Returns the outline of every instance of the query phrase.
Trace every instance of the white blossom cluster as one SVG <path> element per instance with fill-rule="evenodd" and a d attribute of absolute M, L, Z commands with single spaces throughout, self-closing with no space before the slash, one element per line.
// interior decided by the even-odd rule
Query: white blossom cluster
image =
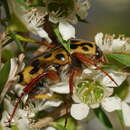
<path fill-rule="evenodd" d="M 44 29 L 45 17 L 49 16 L 49 21 L 54 24 L 58 24 L 59 26 L 59 30 L 63 38 L 63 40 L 68 40 L 71 38 L 75 38 L 75 29 L 72 25 L 72 24 L 76 24 L 78 22 L 78 18 L 83 19 L 85 19 L 88 13 L 89 12 L 87 12 L 90 6 L 88 0 L 73 0 L 67 1 L 70 3 L 67 3 L 63 0 L 47 0 L 43 1 L 45 5 L 45 7 L 33 8 L 27 10 L 24 8 L 23 7 L 17 8 L 18 4 L 14 1 L 9 1 L 9 4 L 12 5 L 11 11 L 15 14 L 26 27 L 29 31 L 41 37 L 41 38 L 45 38 L 48 42 L 52 42 L 52 41 L 48 35 L 48 34 Z"/>
<path fill-rule="evenodd" d="M 117 37 L 114 35 L 107 35 L 109 34 L 104 35 L 103 33 L 98 33 L 95 37 L 95 41 L 97 45 L 98 46 L 99 46 L 102 51 L 106 53 L 114 52 L 125 53 L 129 53 L 130 51 L 130 38 L 128 37 L 124 37 L 124 35 L 119 35 L 121 36 Z"/>

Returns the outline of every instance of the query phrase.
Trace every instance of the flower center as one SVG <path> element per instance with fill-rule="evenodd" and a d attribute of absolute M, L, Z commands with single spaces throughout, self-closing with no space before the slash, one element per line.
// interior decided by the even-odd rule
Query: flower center
<path fill-rule="evenodd" d="M 78 83 L 76 87 L 76 94 L 79 98 L 80 100 L 86 104 L 90 105 L 100 103 L 104 96 L 104 87 L 98 83 L 96 82 L 82 81 Z"/>

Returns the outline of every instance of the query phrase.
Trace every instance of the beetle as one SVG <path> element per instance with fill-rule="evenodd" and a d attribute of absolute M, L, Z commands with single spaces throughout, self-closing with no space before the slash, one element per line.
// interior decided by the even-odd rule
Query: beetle
<path fill-rule="evenodd" d="M 62 67 L 66 65 L 68 65 L 69 75 L 69 81 L 70 96 L 72 96 L 73 92 L 74 79 L 82 73 L 82 64 L 86 65 L 84 66 L 92 65 L 96 67 L 99 70 L 106 75 L 118 86 L 118 85 L 114 80 L 106 71 L 101 69 L 99 65 L 96 64 L 101 62 L 103 62 L 104 58 L 102 51 L 99 48 L 95 43 L 96 42 L 85 41 L 87 40 L 82 40 L 72 39 L 70 45 L 70 53 L 67 52 L 64 48 L 60 46 L 55 48 L 53 48 L 48 51 L 44 52 L 41 56 L 37 57 L 26 67 L 24 69 L 20 74 L 19 72 L 19 83 L 25 86 L 23 89 L 23 93 L 21 95 L 18 99 L 15 105 L 13 112 L 12 112 L 8 121 L 9 125 L 10 124 L 18 106 L 19 102 L 20 102 L 22 97 L 30 92 L 34 87 L 36 83 L 40 80 L 44 78 L 47 78 L 56 83 L 60 81 L 60 74 L 58 74 L 62 71 Z M 46 95 L 43 95 L 43 99 L 44 97 Z"/>

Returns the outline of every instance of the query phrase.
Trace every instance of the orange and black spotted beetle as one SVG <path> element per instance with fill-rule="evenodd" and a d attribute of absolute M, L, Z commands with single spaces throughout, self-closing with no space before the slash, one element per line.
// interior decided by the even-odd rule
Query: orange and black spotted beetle
<path fill-rule="evenodd" d="M 55 82 L 59 82 L 60 80 L 59 70 L 60 71 L 62 71 L 62 67 L 66 65 L 69 65 L 69 82 L 68 80 L 70 91 L 70 97 L 73 93 L 73 88 L 74 80 L 78 74 L 79 75 L 82 71 L 82 69 L 81 65 L 83 64 L 87 66 L 88 65 L 93 65 L 103 73 L 105 74 L 118 86 L 117 84 L 109 74 L 105 71 L 100 68 L 97 64 L 98 63 L 102 61 L 103 61 L 103 54 L 102 52 L 97 45 L 93 42 L 91 42 L 83 40 L 71 40 L 70 47 L 70 53 L 69 53 L 62 47 L 53 48 L 48 51 L 45 52 L 40 56 L 36 58 L 26 67 L 24 69 L 19 75 L 20 77 L 18 82 L 26 87 L 23 90 L 23 92 L 19 98 L 11 115 L 8 121 L 10 124 L 18 105 L 22 97 L 30 92 L 34 87 L 37 82 L 43 78 L 45 78 L 46 77 Z"/>

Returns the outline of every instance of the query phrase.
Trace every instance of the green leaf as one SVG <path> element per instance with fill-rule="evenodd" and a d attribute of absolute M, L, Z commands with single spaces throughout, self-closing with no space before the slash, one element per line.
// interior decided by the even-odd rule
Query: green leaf
<path fill-rule="evenodd" d="M 68 129 L 63 126 L 59 124 L 58 124 L 55 126 L 56 130 L 70 130 Z"/>
<path fill-rule="evenodd" d="M 25 3 L 25 0 L 16 0 L 16 2 L 21 3 Z"/>
<path fill-rule="evenodd" d="M 6 62 L 2 69 L 0 71 L 0 94 L 2 90 L 8 78 L 8 77 L 10 70 L 10 61 L 9 61 L 7 62 Z"/>
<path fill-rule="evenodd" d="M 46 6 L 42 3 L 45 1 L 39 0 L 32 0 L 31 2 L 31 6 L 33 7 L 36 6 L 34 7 L 39 6 L 45 7 Z"/>
<path fill-rule="evenodd" d="M 21 52 L 24 52 L 24 48 L 23 48 L 22 44 L 18 38 L 17 40 L 16 34 L 13 32 L 10 33 L 10 34 L 12 38 L 13 40 L 14 38 L 14 42 L 15 41 L 18 48 Z"/>
<path fill-rule="evenodd" d="M 36 40 L 31 39 L 27 37 L 23 37 L 22 35 L 16 34 L 16 36 L 15 34 L 16 38 L 20 40 L 20 41 L 33 43 L 38 44 L 38 41 Z"/>
<path fill-rule="evenodd" d="M 94 109 L 95 114 L 97 117 L 104 125 L 108 130 L 114 130 L 112 125 L 105 113 L 101 108 L 96 108 L 98 109 Z"/>
<path fill-rule="evenodd" d="M 112 69 L 116 70 L 120 68 L 116 65 L 114 64 L 107 64 L 105 65 L 104 65 L 100 68 L 105 69 Z"/>
<path fill-rule="evenodd" d="M 130 66 L 130 55 L 122 54 L 107 54 L 107 56 L 115 60 L 124 65 L 129 66 Z"/>
<path fill-rule="evenodd" d="M 23 7 L 28 8 L 27 3 L 26 5 L 26 0 L 16 0 L 16 2 L 23 6 Z"/>
<path fill-rule="evenodd" d="M 114 95 L 118 95 L 122 100 L 124 100 L 128 94 L 129 90 L 129 88 L 128 81 L 124 81 L 120 86 L 115 88 L 114 91 Z"/>
<path fill-rule="evenodd" d="M 14 55 L 13 51 L 6 49 L 5 48 L 2 52 L 2 61 L 7 61 L 14 57 Z"/>
<path fill-rule="evenodd" d="M 11 16 L 11 20 L 9 22 L 9 26 L 8 24 L 7 30 L 12 32 L 16 31 L 14 32 L 27 32 L 28 30 L 26 26 L 21 20 L 15 13 L 12 13 Z"/>
<path fill-rule="evenodd" d="M 60 128 L 61 126 L 67 129 L 64 130 L 76 130 L 77 123 L 76 122 L 72 117 L 68 116 L 67 118 L 67 122 L 66 127 L 64 127 L 65 125 L 65 120 L 66 122 L 65 118 L 66 120 L 65 116 L 63 117 L 62 117 L 57 120 L 56 121 L 55 125 L 53 126 L 56 126 L 56 129 L 58 125 L 58 128 L 60 124 Z M 59 129 L 59 130 L 60 130 L 61 129 Z"/>
<path fill-rule="evenodd" d="M 0 113 L 1 113 L 4 111 L 4 105 L 3 101 L 0 105 Z M 0 115 L 0 121 L 2 117 L 2 114 L 1 114 Z"/>
<path fill-rule="evenodd" d="M 67 41 L 63 40 L 63 39 L 59 31 L 58 26 L 56 27 L 54 27 L 54 32 L 57 37 L 58 40 L 69 53 L 70 53 L 70 40 Z"/>

